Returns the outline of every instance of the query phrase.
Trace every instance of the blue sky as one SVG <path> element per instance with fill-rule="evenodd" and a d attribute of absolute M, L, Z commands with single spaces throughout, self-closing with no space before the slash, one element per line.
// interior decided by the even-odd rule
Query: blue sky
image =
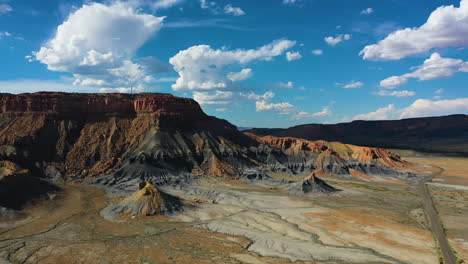
<path fill-rule="evenodd" d="M 239 126 L 253 127 L 285 127 L 305 123 L 327 123 L 346 122 L 357 119 L 376 120 L 463 113 L 468 115 L 468 0 L 417 0 L 411 1 L 391 0 L 191 0 L 71 1 L 0 0 L 0 91 L 14 93 L 54 90 L 74 92 L 129 92 L 131 86 L 134 91 L 163 92 L 196 99 L 208 114 L 224 118 Z"/>

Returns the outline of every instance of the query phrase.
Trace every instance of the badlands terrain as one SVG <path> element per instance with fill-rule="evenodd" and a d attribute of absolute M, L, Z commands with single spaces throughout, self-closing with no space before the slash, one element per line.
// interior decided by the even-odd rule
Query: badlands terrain
<path fill-rule="evenodd" d="M 137 95 L 37 93 L 16 95 L 1 94 L 0 133 L 0 263 L 359 263 L 462 263 L 468 257 L 467 208 L 467 158 L 421 154 L 413 151 L 393 151 L 320 140 L 312 141 L 290 137 L 261 136 L 242 132 L 228 122 L 205 114 L 195 101 L 166 94 L 141 94 Z"/>

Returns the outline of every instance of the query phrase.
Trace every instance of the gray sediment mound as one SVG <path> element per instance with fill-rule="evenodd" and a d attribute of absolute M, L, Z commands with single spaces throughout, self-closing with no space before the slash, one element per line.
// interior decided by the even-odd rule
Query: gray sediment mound
<path fill-rule="evenodd" d="M 260 169 L 256 170 L 254 169 L 250 169 L 252 170 L 247 170 L 242 174 L 241 179 L 245 182 L 251 185 L 257 185 L 255 186 L 274 188 L 286 185 L 292 183 L 292 181 L 290 181 L 282 179 L 277 179 L 272 177 L 265 171 Z"/>
<path fill-rule="evenodd" d="M 108 206 L 101 211 L 101 216 L 110 220 L 125 220 L 130 218 L 132 219 L 147 216 L 166 215 L 170 215 L 183 210 L 183 205 L 179 198 L 176 197 L 161 191 L 150 182 L 146 181 L 139 184 L 139 190 L 131 195 L 130 195 L 115 203 Z"/>
<path fill-rule="evenodd" d="M 292 195 L 301 196 L 311 194 L 327 195 L 331 195 L 337 192 L 342 191 L 334 187 L 326 183 L 326 182 L 319 178 L 313 173 L 307 177 L 302 181 L 293 183 L 289 190 L 289 194 Z"/>

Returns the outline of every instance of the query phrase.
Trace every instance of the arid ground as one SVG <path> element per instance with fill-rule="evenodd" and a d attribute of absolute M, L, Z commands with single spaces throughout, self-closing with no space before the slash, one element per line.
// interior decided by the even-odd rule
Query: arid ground
<path fill-rule="evenodd" d="M 431 232 L 425 216 L 421 198 L 417 185 L 403 182 L 377 182 L 370 179 L 358 179 L 327 177 L 326 182 L 344 191 L 332 196 L 289 196 L 285 190 L 277 190 L 252 186 L 238 181 L 208 177 L 200 180 L 199 185 L 190 192 L 173 189 L 167 191 L 182 198 L 187 205 L 183 211 L 173 216 L 148 217 L 122 222 L 107 221 L 99 212 L 113 200 L 102 189 L 76 184 L 67 184 L 58 196 L 31 207 L 15 221 L 3 221 L 0 227 L 0 259 L 6 263 L 288 263 L 297 261 L 303 263 L 439 263 L 440 253 L 435 239 Z M 450 242 L 460 260 L 468 257 L 467 201 L 468 197 L 467 158 L 418 156 L 406 158 L 413 162 L 427 165 L 425 173 L 430 174 L 444 169 L 442 173 L 428 184 L 430 191 Z M 287 177 L 277 173 L 275 177 Z"/>
<path fill-rule="evenodd" d="M 409 158 L 406 159 L 410 161 L 439 167 L 443 170 L 441 174 L 435 178 L 428 185 L 433 201 L 440 219 L 442 223 L 450 244 L 459 260 L 464 260 L 466 263 L 468 259 L 468 171 L 468 158 L 460 157 L 443 157 L 437 156 L 431 157 L 427 157 Z"/>

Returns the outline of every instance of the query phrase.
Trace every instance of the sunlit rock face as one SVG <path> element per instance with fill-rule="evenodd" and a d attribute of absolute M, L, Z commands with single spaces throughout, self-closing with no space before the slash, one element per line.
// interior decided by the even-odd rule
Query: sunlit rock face
<path fill-rule="evenodd" d="M 315 171 L 320 176 L 328 174 L 351 176 L 351 170 L 366 174 L 385 175 L 390 177 L 411 178 L 411 174 L 404 171 L 410 166 L 397 156 L 383 150 L 323 141 L 310 141 L 291 138 L 259 137 L 238 131 L 236 127 L 225 120 L 206 115 L 195 100 L 176 97 L 169 94 L 78 94 L 42 92 L 31 94 L 0 94 L 0 158 L 19 164 L 38 178 L 74 180 L 121 189 L 133 190 L 136 183 L 150 179 L 155 185 L 177 184 L 197 177 L 210 176 L 232 179 L 239 179 L 246 175 L 265 175 L 258 179 L 250 177 L 250 184 L 269 180 L 268 174 L 272 172 L 282 172 L 303 177 Z"/>

